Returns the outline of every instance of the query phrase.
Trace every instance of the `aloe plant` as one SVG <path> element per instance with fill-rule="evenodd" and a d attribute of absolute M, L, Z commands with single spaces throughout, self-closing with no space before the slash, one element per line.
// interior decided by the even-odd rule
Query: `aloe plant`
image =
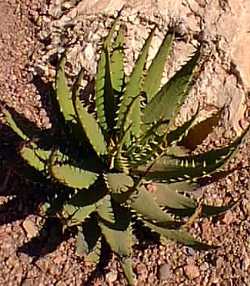
<path fill-rule="evenodd" d="M 44 140 L 43 135 L 34 141 L 30 132 L 22 128 L 9 111 L 4 111 L 7 123 L 25 143 L 20 149 L 20 154 L 27 164 L 47 178 L 61 186 L 64 199 L 54 198 L 45 203 L 43 209 L 47 215 L 61 218 L 66 228 L 77 228 L 76 248 L 78 253 L 85 256 L 85 259 L 97 263 L 100 257 L 102 241 L 105 241 L 118 256 L 129 284 L 134 285 L 131 257 L 134 240 L 133 229 L 137 220 L 148 229 L 168 239 L 199 249 L 208 249 L 212 246 L 195 239 L 187 232 L 182 217 L 194 215 L 198 206 L 202 215 L 214 215 L 224 211 L 231 206 L 217 207 L 198 204 L 189 194 L 199 186 L 199 179 L 212 174 L 223 167 L 226 162 L 235 152 L 248 130 L 226 147 L 194 155 L 185 144 L 195 132 L 204 123 L 194 124 L 199 110 L 183 125 L 175 127 L 175 119 L 192 86 L 200 58 L 201 50 L 199 46 L 190 58 L 167 83 L 161 86 L 161 79 L 165 64 L 170 54 L 174 39 L 174 32 L 168 32 L 149 68 L 145 68 L 151 42 L 155 29 L 151 31 L 129 76 L 124 73 L 124 33 L 122 27 L 118 28 L 120 20 L 116 19 L 103 43 L 99 60 L 95 83 L 95 111 L 92 115 L 80 100 L 82 71 L 72 87 L 69 87 L 65 73 L 65 55 L 60 60 L 55 82 L 55 97 L 58 107 L 58 129 Z M 211 122 L 215 121 L 216 114 L 211 117 Z"/>

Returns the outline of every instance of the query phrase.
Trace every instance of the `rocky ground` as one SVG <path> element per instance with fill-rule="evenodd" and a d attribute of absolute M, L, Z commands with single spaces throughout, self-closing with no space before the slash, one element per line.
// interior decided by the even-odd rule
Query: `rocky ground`
<path fill-rule="evenodd" d="M 50 115 L 48 103 L 49 91 L 49 84 L 53 79 L 55 71 L 55 56 L 70 44 L 68 59 L 71 64 L 68 73 L 73 76 L 83 64 L 90 78 L 95 72 L 96 52 L 101 35 L 105 33 L 110 22 L 109 16 L 100 16 L 100 12 L 104 11 L 111 16 L 113 11 L 121 8 L 125 1 L 75 1 L 9 0 L 0 2 L 0 17 L 2 21 L 0 27 L 0 99 L 2 104 L 7 104 L 40 127 L 48 128 L 51 123 L 46 115 Z M 196 101 L 197 95 L 204 110 L 204 117 L 214 106 L 219 107 L 226 104 L 228 108 L 221 125 L 211 139 L 215 145 L 219 145 L 225 139 L 241 132 L 249 120 L 249 107 L 250 69 L 249 58 L 250 28 L 249 24 L 250 8 L 248 1 L 150 1 L 139 1 L 127 1 L 133 7 L 126 7 L 122 19 L 128 28 L 127 71 L 128 71 L 149 28 L 156 21 L 163 31 L 169 22 L 174 20 L 178 25 L 180 37 L 174 49 L 174 59 L 164 78 L 168 78 L 176 67 L 181 64 L 198 40 L 206 43 L 208 50 L 213 51 L 189 99 L 186 110 Z M 193 230 L 195 235 L 221 247 L 215 250 L 207 252 L 197 252 L 189 248 L 171 243 L 163 246 L 147 241 L 136 246 L 133 258 L 134 268 L 138 281 L 138 285 L 233 285 L 246 286 L 250 284 L 250 187 L 249 183 L 250 141 L 247 140 L 234 160 L 227 167 L 232 168 L 240 164 L 240 168 L 226 178 L 203 189 L 206 201 L 218 205 L 240 199 L 239 203 L 231 210 L 216 219 L 201 219 L 195 222 Z M 70 237 L 50 253 L 46 254 L 45 241 L 30 248 L 24 247 L 38 232 L 41 219 L 33 213 L 40 196 L 32 191 L 32 186 L 17 175 L 13 170 L 5 167 L 1 171 L 0 210 L 0 285 L 126 285 L 116 257 L 111 257 L 106 267 L 92 272 L 93 267 L 75 255 L 74 238 Z M 163 36 L 159 31 L 151 52 Z M 39 258 L 35 255 L 40 251 L 45 254 Z"/>

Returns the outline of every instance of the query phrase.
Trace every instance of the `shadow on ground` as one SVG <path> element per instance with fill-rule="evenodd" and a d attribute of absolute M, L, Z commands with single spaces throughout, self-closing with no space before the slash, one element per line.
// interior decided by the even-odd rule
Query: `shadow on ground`
<path fill-rule="evenodd" d="M 41 130 L 33 123 L 26 119 L 23 115 L 19 114 L 12 108 L 8 107 L 9 112 L 11 113 L 18 125 L 31 140 L 24 142 L 7 126 L 3 124 L 0 127 L 0 196 L 8 196 L 12 198 L 8 202 L 0 206 L 0 225 L 10 223 L 17 220 L 21 220 L 32 214 L 38 214 L 39 207 L 46 202 L 48 197 L 52 198 L 56 195 L 60 194 L 61 185 L 56 184 L 49 179 L 44 178 L 37 172 L 26 164 L 21 158 L 18 151 L 23 144 L 28 144 L 34 142 L 44 149 L 50 149 L 53 142 L 53 137 L 60 137 L 60 128 L 58 128 L 62 119 L 58 104 L 55 98 L 52 85 L 44 82 L 36 76 L 33 83 L 41 95 L 42 105 L 45 109 L 51 121 L 53 127 L 49 130 Z M 23 252 L 31 256 L 36 260 L 45 255 L 52 252 L 59 246 L 61 242 L 68 239 L 74 230 L 63 232 L 63 226 L 61 221 L 55 217 L 49 217 L 45 222 L 38 236 L 32 239 L 19 248 L 18 252 Z M 103 274 L 101 270 L 106 266 L 110 258 L 110 252 L 108 247 L 105 243 L 100 262 L 95 271 L 92 272 L 86 284 L 91 286 L 91 281 Z M 138 240 L 143 243 L 137 244 L 140 250 L 148 247 L 149 245 L 157 242 L 157 237 L 148 233 L 147 231 L 142 231 L 139 224 L 139 230 L 137 234 Z M 218 172 L 212 177 L 200 182 L 201 186 L 223 178 L 241 167 L 237 167 L 232 170 Z M 93 90 L 93 81 L 87 85 L 83 92 L 83 99 L 88 100 L 88 96 Z"/>

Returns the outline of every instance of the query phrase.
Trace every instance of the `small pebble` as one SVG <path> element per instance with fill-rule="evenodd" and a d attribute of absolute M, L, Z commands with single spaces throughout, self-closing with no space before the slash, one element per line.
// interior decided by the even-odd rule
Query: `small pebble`
<path fill-rule="evenodd" d="M 248 271 L 249 268 L 250 270 L 250 255 L 249 257 L 246 253 L 245 255 L 242 263 L 242 267 L 244 271 Z"/>
<path fill-rule="evenodd" d="M 106 279 L 108 283 L 113 283 L 117 280 L 117 276 L 118 276 L 117 272 L 111 271 L 112 272 L 108 272 L 106 275 Z"/>
<path fill-rule="evenodd" d="M 189 247 L 185 247 L 186 253 L 191 256 L 195 255 L 195 250 L 193 248 Z"/>
<path fill-rule="evenodd" d="M 36 236 L 37 235 L 39 230 L 38 229 L 38 228 L 34 222 L 28 218 L 27 217 L 23 223 L 23 227 L 25 231 L 28 238 L 32 238 Z"/>
<path fill-rule="evenodd" d="M 168 280 L 170 277 L 171 279 L 172 273 L 171 268 L 169 264 L 165 263 L 161 265 L 159 269 L 159 278 L 161 281 Z"/>
<path fill-rule="evenodd" d="M 204 262 L 200 267 L 201 272 L 202 271 L 205 271 L 209 269 L 209 264 L 206 262 Z"/>
<path fill-rule="evenodd" d="M 184 271 L 187 277 L 191 280 L 196 278 L 200 276 L 200 272 L 198 267 L 197 266 L 193 264 L 188 264 L 190 265 L 186 265 L 184 268 Z"/>
<path fill-rule="evenodd" d="M 232 211 L 227 211 L 224 216 L 223 221 L 222 219 L 223 223 L 224 223 L 228 225 L 230 225 L 232 223 L 234 219 L 234 215 L 233 215 Z"/>
<path fill-rule="evenodd" d="M 245 214 L 250 217 L 250 201 L 246 201 L 244 207 Z"/>

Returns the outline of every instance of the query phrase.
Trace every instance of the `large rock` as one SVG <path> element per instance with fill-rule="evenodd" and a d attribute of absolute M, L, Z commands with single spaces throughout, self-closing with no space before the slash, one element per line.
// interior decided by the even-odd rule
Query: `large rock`
<path fill-rule="evenodd" d="M 242 133 L 242 124 L 244 120 L 246 92 L 250 90 L 250 0 L 215 0 L 211 1 L 203 0 L 189 0 L 183 1 L 167 0 L 96 0 L 90 1 L 84 0 L 75 5 L 70 6 L 66 12 L 60 9 L 62 0 L 54 0 L 51 5 L 51 14 L 58 19 L 49 24 L 52 31 L 54 26 L 67 29 L 67 26 L 75 25 L 76 29 L 71 29 L 71 33 L 79 34 L 83 30 L 82 40 L 77 42 L 72 49 L 72 58 L 75 66 L 78 70 L 83 64 L 91 74 L 95 73 L 96 66 L 93 62 L 100 39 L 106 32 L 111 21 L 108 16 L 113 14 L 124 6 L 122 21 L 126 22 L 127 30 L 127 60 L 126 71 L 130 72 L 133 63 L 151 26 L 149 19 L 160 24 L 160 30 L 164 30 L 167 24 L 171 21 L 176 23 L 178 33 L 182 35 L 185 41 L 177 41 L 169 67 L 165 74 L 165 80 L 170 77 L 173 73 L 188 57 L 197 43 L 196 39 L 206 44 L 209 56 L 198 81 L 189 98 L 189 104 L 186 108 L 187 113 L 197 102 L 197 96 L 205 110 L 207 105 L 221 107 L 227 105 L 227 111 L 224 118 L 225 126 L 229 127 L 228 123 L 237 133 Z M 159 31 L 153 42 L 150 57 L 155 53 L 163 36 L 163 32 Z M 62 46 L 61 42 L 57 39 L 56 44 Z M 51 34 L 53 47 L 53 31 Z M 107 15 L 102 17 L 103 12 Z M 93 19 L 88 22 L 89 18 Z"/>

